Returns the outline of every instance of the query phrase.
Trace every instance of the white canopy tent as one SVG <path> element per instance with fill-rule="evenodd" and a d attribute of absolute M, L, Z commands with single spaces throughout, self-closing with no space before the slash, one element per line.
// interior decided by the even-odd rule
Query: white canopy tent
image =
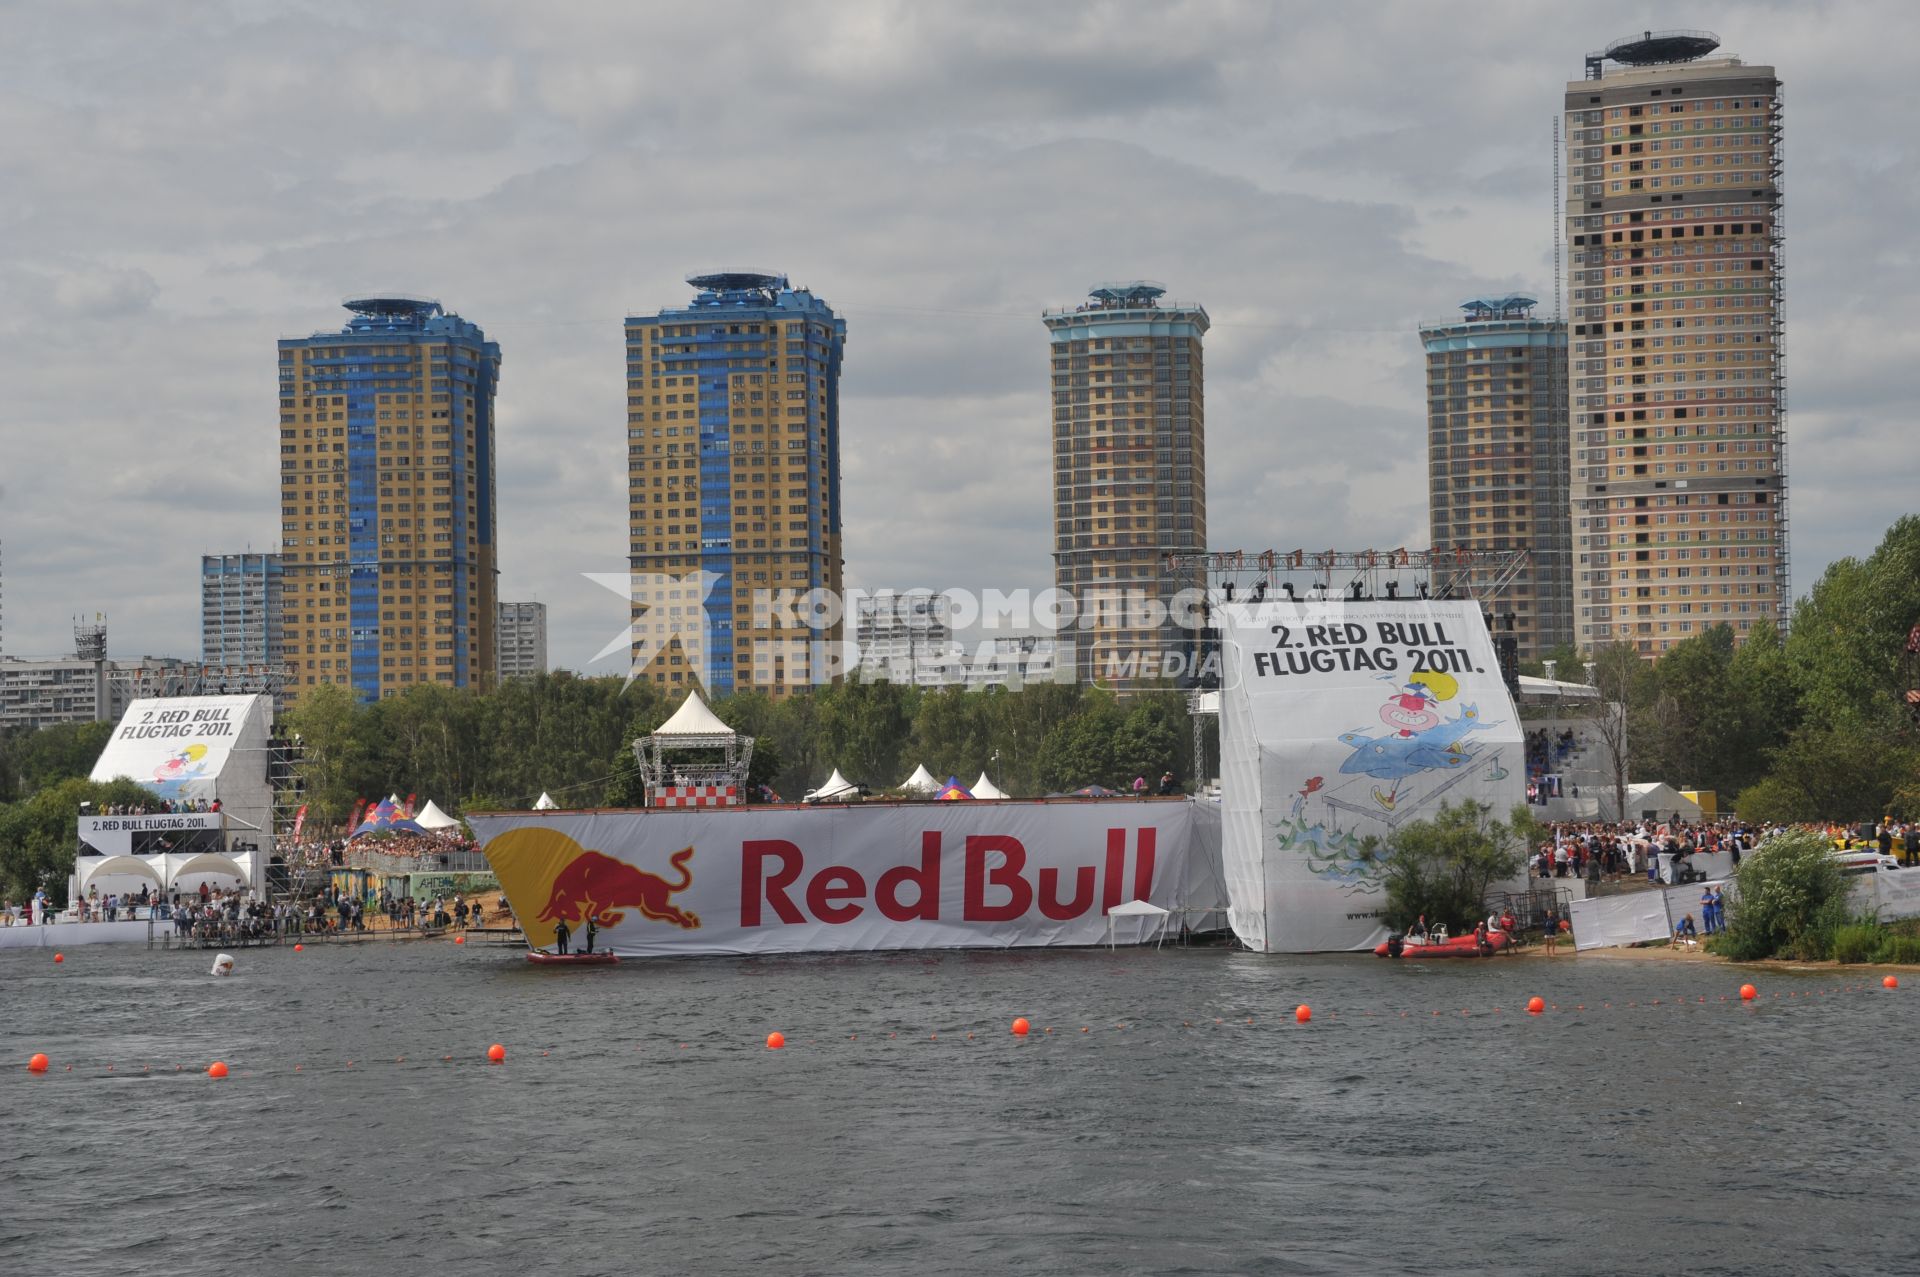
<path fill-rule="evenodd" d="M 987 773 L 983 770 L 978 779 L 971 788 L 971 793 L 975 799 L 1006 799 L 1012 796 L 998 787 L 989 779 Z"/>
<path fill-rule="evenodd" d="M 689 691 L 688 696 L 679 709 L 664 723 L 655 730 L 651 735 L 669 737 L 718 737 L 731 739 L 738 735 L 713 713 L 700 697 L 697 691 Z"/>
<path fill-rule="evenodd" d="M 938 792 L 941 787 L 940 782 L 921 764 L 915 771 L 899 788 L 904 792 L 929 796 Z"/>
<path fill-rule="evenodd" d="M 1697 822 L 1703 818 L 1699 804 L 1663 782 L 1629 784 L 1626 793 L 1627 813 L 1618 819 L 1646 819 L 1658 822 L 1686 821 Z"/>
<path fill-rule="evenodd" d="M 1110 951 L 1115 947 L 1115 918 L 1137 918 L 1141 920 L 1134 943 L 1143 945 L 1148 937 L 1157 933 L 1156 949 L 1164 944 L 1166 921 L 1171 911 L 1144 900 L 1135 900 L 1113 906 L 1107 913 L 1107 928 Z"/>
<path fill-rule="evenodd" d="M 1600 696 L 1597 688 L 1591 685 L 1524 675 L 1519 675 L 1518 686 L 1521 697 L 1529 698 L 1572 700 L 1598 700 Z"/>
<path fill-rule="evenodd" d="M 440 809 L 431 799 L 424 806 L 412 819 L 427 830 L 437 830 L 456 827 L 460 822 Z"/>
<path fill-rule="evenodd" d="M 827 781 L 820 787 L 807 793 L 803 798 L 803 802 L 809 803 L 841 801 L 857 797 L 859 793 L 858 787 L 845 779 L 836 767 Z"/>
<path fill-rule="evenodd" d="M 165 888 L 166 882 L 164 867 L 165 856 L 147 857 L 124 855 L 95 859 L 90 857 L 77 859 L 77 864 L 82 870 L 79 886 L 82 893 L 100 880 L 123 875 L 133 876 L 149 880 L 157 887 Z"/>
<path fill-rule="evenodd" d="M 533 810 L 546 811 L 558 809 L 558 805 L 544 790 L 533 805 Z"/>

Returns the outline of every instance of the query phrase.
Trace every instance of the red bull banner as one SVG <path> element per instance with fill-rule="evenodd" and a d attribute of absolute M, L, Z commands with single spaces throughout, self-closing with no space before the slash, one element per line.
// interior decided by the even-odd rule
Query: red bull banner
<path fill-rule="evenodd" d="M 1126 800 L 1115 802 L 873 805 L 823 809 L 788 807 L 697 811 L 531 812 L 468 816 L 533 948 L 552 950 L 563 928 L 577 953 L 591 921 L 597 949 L 630 957 L 935 948 L 1096 945 L 1109 941 L 1109 909 L 1141 899 L 1167 910 L 1166 916 L 1114 918 L 1110 937 L 1120 944 L 1146 942 L 1224 918 L 1216 812 L 1188 801 Z"/>

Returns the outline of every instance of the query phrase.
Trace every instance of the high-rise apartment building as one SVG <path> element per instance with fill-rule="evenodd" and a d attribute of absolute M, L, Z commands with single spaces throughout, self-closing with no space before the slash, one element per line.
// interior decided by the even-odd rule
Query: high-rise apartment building
<path fill-rule="evenodd" d="M 502 602 L 498 604 L 499 614 L 496 644 L 498 655 L 498 676 L 501 681 L 518 677 L 530 677 L 548 670 L 547 639 L 547 606 L 541 602 Z"/>
<path fill-rule="evenodd" d="M 1044 313 L 1051 353 L 1055 585 L 1076 601 L 1079 627 L 1072 636 L 1079 677 L 1124 691 L 1179 682 L 1190 674 L 1199 635 L 1196 618 L 1174 615 L 1172 605 L 1184 579 L 1168 556 L 1204 553 L 1206 543 L 1203 337 L 1211 322 L 1202 306 L 1162 302 L 1165 288 L 1147 281 L 1097 285 L 1079 307 Z"/>
<path fill-rule="evenodd" d="M 1786 494 L 1786 400 L 1783 370 L 1780 82 L 1772 68 L 1709 56 L 1719 45 L 1710 33 L 1686 31 L 1633 36 L 1587 58 L 1587 78 L 1566 85 L 1573 521 L 1577 644 L 1583 649 L 1627 641 L 1649 658 L 1720 622 L 1742 638 L 1753 626 L 1783 622 L 1790 604 Z"/>
<path fill-rule="evenodd" d="M 293 670 L 292 698 L 323 682 L 348 687 L 361 701 L 392 696 L 421 683 L 490 686 L 495 673 L 496 598 L 494 401 L 502 352 L 478 327 L 430 301 L 374 296 L 344 303 L 353 316 L 341 331 L 279 341 L 283 624 L 285 661 Z"/>
<path fill-rule="evenodd" d="M 776 274 L 730 271 L 690 277 L 697 294 L 688 305 L 626 320 L 633 653 L 634 672 L 670 688 L 700 684 L 711 697 L 751 688 L 780 696 L 839 676 L 844 621 L 831 604 L 804 616 L 793 600 L 818 589 L 838 600 L 842 583 L 838 389 L 847 327 L 825 302 Z"/>
<path fill-rule="evenodd" d="M 283 660 L 281 556 L 271 553 L 242 552 L 234 554 L 202 556 L 201 575 L 202 631 L 202 664 L 215 667 L 239 667 L 277 665 Z"/>
<path fill-rule="evenodd" d="M 928 590 L 904 591 L 884 589 L 858 595 L 852 600 L 858 668 L 862 682 L 886 681 L 934 687 L 946 685 L 964 662 L 951 625 L 951 601 L 948 596 Z"/>
<path fill-rule="evenodd" d="M 1527 559 L 1500 594 L 1500 611 L 1513 617 L 1519 659 L 1533 661 L 1557 647 L 1574 643 L 1566 376 L 1567 330 L 1563 321 L 1533 317 L 1534 298 L 1506 296 L 1463 303 L 1461 320 L 1421 327 L 1427 365 L 1428 439 L 1431 544 L 1435 550 L 1524 551 Z M 1436 569 L 1435 586 L 1447 586 L 1446 571 Z"/>

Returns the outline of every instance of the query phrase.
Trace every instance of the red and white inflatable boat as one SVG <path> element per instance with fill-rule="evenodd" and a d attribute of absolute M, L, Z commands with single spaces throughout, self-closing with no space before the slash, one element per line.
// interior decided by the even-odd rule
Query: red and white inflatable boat
<path fill-rule="evenodd" d="M 1509 933 L 1501 930 L 1490 930 L 1487 935 L 1489 949 L 1483 953 L 1471 932 L 1439 941 L 1434 941 L 1413 937 L 1406 937 L 1402 940 L 1398 956 L 1404 959 L 1470 958 L 1490 955 L 1506 948 L 1512 942 Z M 1374 954 L 1379 957 L 1393 957 L 1392 940 L 1375 947 Z"/>

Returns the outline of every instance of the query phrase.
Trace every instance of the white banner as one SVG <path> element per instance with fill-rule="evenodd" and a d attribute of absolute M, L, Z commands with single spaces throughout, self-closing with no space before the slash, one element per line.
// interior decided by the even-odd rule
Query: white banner
<path fill-rule="evenodd" d="M 1856 913 L 1874 913 L 1881 922 L 1888 922 L 1920 916 L 1920 871 L 1910 868 L 1881 870 L 1852 877 L 1851 897 Z"/>
<path fill-rule="evenodd" d="M 262 737 L 245 743 L 264 747 L 266 697 L 237 695 L 144 699 L 133 702 L 111 736 L 90 776 L 100 782 L 127 776 L 164 799 L 214 799 L 215 785 L 233 749 L 246 736 Z M 255 768 L 265 774 L 264 761 Z"/>
<path fill-rule="evenodd" d="M 196 834 L 208 831 L 220 831 L 223 827 L 223 814 L 213 812 L 109 816 L 83 816 L 78 818 L 78 836 L 85 844 L 110 857 L 135 852 L 135 835 L 171 835 L 160 839 L 140 838 L 140 851 L 157 851 L 186 843 Z"/>
<path fill-rule="evenodd" d="M 977 947 L 1096 945 L 1108 940 L 1108 909 L 1140 898 L 1169 910 L 1167 932 L 1222 907 L 1215 857 L 1206 854 L 1211 814 L 1186 801 L 1126 800 L 1114 802 L 900 804 L 821 809 L 792 807 L 639 812 L 530 812 L 468 817 L 533 947 L 553 947 L 556 922 L 566 921 L 577 953 L 589 918 L 600 928 L 595 949 L 636 956 Z M 1121 944 L 1152 939 L 1136 918 L 1114 928 Z"/>
<path fill-rule="evenodd" d="M 78 821 L 79 836 L 91 842 L 95 836 L 116 833 L 178 832 L 220 829 L 222 820 L 221 814 L 216 812 L 193 812 L 114 816 L 81 816 Z"/>
<path fill-rule="evenodd" d="M 1466 798 L 1486 803 L 1501 820 L 1524 799 L 1525 764 L 1522 732 L 1477 603 L 1412 601 L 1230 603 L 1215 610 L 1223 634 L 1222 755 L 1224 864 L 1236 934 L 1254 950 L 1299 952 L 1372 948 L 1388 934 L 1381 919 L 1386 863 L 1397 830 Z"/>

